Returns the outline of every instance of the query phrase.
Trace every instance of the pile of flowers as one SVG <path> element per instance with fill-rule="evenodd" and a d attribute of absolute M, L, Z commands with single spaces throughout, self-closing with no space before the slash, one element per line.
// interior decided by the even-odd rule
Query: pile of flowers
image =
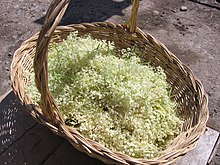
<path fill-rule="evenodd" d="M 137 158 L 151 158 L 157 156 L 159 152 L 165 149 L 179 133 L 180 127 L 183 122 L 177 117 L 176 112 L 178 106 L 171 97 L 171 87 L 166 81 L 166 75 L 161 67 L 154 68 L 147 64 L 143 64 L 140 58 L 141 52 L 134 48 L 129 48 L 121 50 L 116 49 L 114 43 L 103 40 L 93 39 L 91 36 L 81 37 L 75 32 L 70 34 L 63 42 L 51 45 L 49 53 L 49 61 L 48 65 L 49 71 L 49 87 L 59 107 L 61 113 L 67 125 L 74 127 L 84 136 L 100 143 L 112 150 L 121 152 Z M 31 97 L 36 103 L 40 101 L 40 97 L 34 83 L 34 73 L 29 73 L 30 85 L 27 86 L 27 91 Z"/>

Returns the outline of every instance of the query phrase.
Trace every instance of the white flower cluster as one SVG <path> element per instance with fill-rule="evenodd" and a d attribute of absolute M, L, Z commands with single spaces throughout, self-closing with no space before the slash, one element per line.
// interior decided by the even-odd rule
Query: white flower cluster
<path fill-rule="evenodd" d="M 153 68 L 148 65 L 143 65 L 138 55 L 140 52 L 132 48 L 121 50 L 116 50 L 113 43 L 102 40 L 93 39 L 89 36 L 83 38 L 77 37 L 77 33 L 72 33 L 61 43 L 52 45 L 49 54 L 49 86 L 59 106 L 61 112 L 67 124 L 74 127 L 86 137 L 90 138 L 98 142 L 115 151 L 120 151 L 133 157 L 142 158 L 151 158 L 156 156 L 170 144 L 172 140 L 179 132 L 181 121 L 176 115 L 177 104 L 171 99 L 169 85 L 166 81 L 166 76 L 161 67 Z M 28 88 L 29 93 L 36 102 L 40 99 L 36 93 L 36 89 L 31 84 Z"/>

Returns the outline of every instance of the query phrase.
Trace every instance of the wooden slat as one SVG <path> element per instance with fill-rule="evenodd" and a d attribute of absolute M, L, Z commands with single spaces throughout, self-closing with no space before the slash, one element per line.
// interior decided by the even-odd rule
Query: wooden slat
<path fill-rule="evenodd" d="M 40 124 L 37 124 L 34 126 L 29 130 L 19 139 L 15 142 L 7 149 L 0 156 L 0 164 L 26 164 L 24 163 L 33 164 L 42 164 L 51 154 L 52 153 L 63 143 L 64 139 L 52 133 L 49 129 L 45 127 Z"/>
<path fill-rule="evenodd" d="M 96 159 L 90 157 L 83 153 L 78 151 L 72 147 L 70 143 L 67 141 L 65 141 L 44 163 L 44 165 L 50 165 L 54 164 L 59 165 L 74 165 L 72 164 L 81 165 L 88 165 L 86 164 L 93 165 L 101 165 L 105 164 Z"/>
<path fill-rule="evenodd" d="M 10 91 L 0 98 L 0 153 L 4 151 L 6 149 L 18 139 L 29 129 L 34 125 L 37 123 L 25 112 L 23 107 L 17 99 L 12 91 Z"/>
<path fill-rule="evenodd" d="M 55 135 L 47 128 L 39 124 L 35 121 L 32 118 L 29 114 L 25 112 L 24 107 L 21 105 L 19 100 L 15 97 L 14 93 L 10 91 L 3 96 L 0 101 L 0 143 L 1 141 L 0 150 L 0 164 L 24 164 L 28 162 L 28 164 L 40 164 L 48 158 L 51 154 L 53 152 L 63 143 L 64 139 Z"/>

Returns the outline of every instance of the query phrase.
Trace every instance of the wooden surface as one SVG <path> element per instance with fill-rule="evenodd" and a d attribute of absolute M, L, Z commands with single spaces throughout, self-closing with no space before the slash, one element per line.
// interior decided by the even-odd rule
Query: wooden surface
<path fill-rule="evenodd" d="M 29 114 L 25 112 L 24 108 L 17 99 L 12 91 L 10 91 L 0 98 L 0 161 L 0 165 L 41 165 L 39 164 L 48 165 L 74 165 L 72 164 L 81 165 L 103 165 L 103 163 L 98 160 L 91 158 L 84 154 L 74 149 L 70 143 L 66 140 L 54 134 L 46 127 L 36 122 L 32 118 Z M 211 157 L 212 152 L 214 149 L 217 142 L 220 133 L 212 129 L 208 128 L 206 132 L 200 140 L 196 148 L 188 153 L 180 160 L 175 163 L 175 165 L 206 165 Z"/>
<path fill-rule="evenodd" d="M 217 145 L 218 137 L 219 139 L 219 132 L 214 130 L 210 128 L 207 128 L 205 133 L 199 140 L 197 145 L 195 149 L 189 152 L 181 159 L 175 163 L 173 164 L 176 165 L 208 165 L 211 161 L 213 155 L 215 151 L 214 149 Z M 218 165 L 220 164 L 220 161 L 219 163 Z"/>
<path fill-rule="evenodd" d="M 62 138 L 52 133 L 49 129 L 42 125 L 35 122 L 31 117 L 31 116 L 24 111 L 24 107 L 21 105 L 12 92 L 11 92 L 1 99 L 0 100 L 0 161 L 0 165 L 8 164 L 13 165 L 21 165 L 25 164 L 36 165 L 40 164 L 51 165 L 61 165 L 84 164 L 95 165 L 104 164 L 99 161 L 95 159 L 91 158 L 84 154 L 74 149 L 69 142 Z"/>

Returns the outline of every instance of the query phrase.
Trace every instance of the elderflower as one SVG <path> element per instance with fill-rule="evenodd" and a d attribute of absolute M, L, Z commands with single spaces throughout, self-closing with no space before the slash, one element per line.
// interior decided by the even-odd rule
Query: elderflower
<path fill-rule="evenodd" d="M 151 158 L 156 156 L 168 146 L 179 132 L 182 121 L 176 116 L 177 103 L 172 100 L 169 92 L 171 88 L 166 81 L 166 75 L 161 67 L 154 68 L 147 64 L 142 64 L 139 56 L 140 52 L 132 48 L 117 50 L 112 42 L 94 39 L 90 36 L 84 37 L 78 37 L 78 33 L 72 33 L 63 42 L 52 45 L 49 52 L 49 61 L 48 65 L 49 73 L 49 87 L 67 124 L 76 128 L 81 134 L 102 144 L 112 150 L 121 152 L 137 158 Z M 33 73 L 31 73 L 30 83 L 27 87 L 27 91 L 35 102 L 39 102 L 40 97 L 34 85 Z"/>

